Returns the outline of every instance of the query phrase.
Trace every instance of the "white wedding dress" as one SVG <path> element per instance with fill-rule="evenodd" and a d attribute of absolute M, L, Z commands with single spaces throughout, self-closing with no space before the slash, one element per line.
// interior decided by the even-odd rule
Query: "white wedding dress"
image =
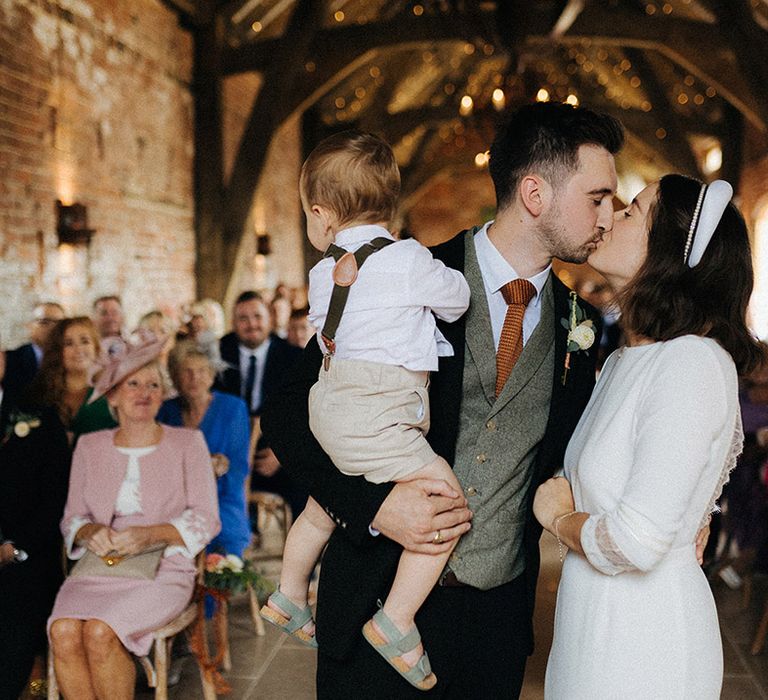
<path fill-rule="evenodd" d="M 677 699 L 705 700 L 719 698 L 723 671 L 722 648 L 715 604 L 707 581 L 695 558 L 694 539 L 720 492 L 740 450 L 743 437 L 737 397 L 737 374 L 731 357 L 714 340 L 686 335 L 674 340 L 621 349 L 608 358 L 589 404 L 569 444 L 565 459 L 565 474 L 572 486 L 577 510 L 591 514 L 580 535 L 586 557 L 570 551 L 565 559 L 557 601 L 554 637 L 546 674 L 545 696 L 548 700 Z"/>

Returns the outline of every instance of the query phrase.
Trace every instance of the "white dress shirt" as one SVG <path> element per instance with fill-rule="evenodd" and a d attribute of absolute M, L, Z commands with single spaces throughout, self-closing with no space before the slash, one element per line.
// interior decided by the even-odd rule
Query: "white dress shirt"
<path fill-rule="evenodd" d="M 372 254 L 360 268 L 357 281 L 352 285 L 344 312 L 335 337 L 337 358 L 361 360 L 401 366 L 413 371 L 433 371 L 438 369 L 438 356 L 450 356 L 454 351 L 436 327 L 435 316 L 449 322 L 455 321 L 467 310 L 469 302 L 469 288 L 462 274 L 434 259 L 428 249 L 414 239 L 398 241 Z M 317 337 L 322 351 L 327 351 L 320 335 L 327 315 L 333 286 L 332 273 L 335 262 L 331 256 L 320 261 L 309 273 L 309 322 L 318 329 Z M 343 230 L 336 235 L 335 244 L 351 253 L 377 236 L 395 240 L 385 228 L 373 225 L 364 225 Z"/>
<path fill-rule="evenodd" d="M 500 290 L 505 284 L 520 277 L 514 269 L 504 258 L 488 237 L 487 233 L 492 221 L 487 223 L 474 236 L 476 254 L 483 280 L 490 316 L 495 347 L 498 351 L 500 337 L 508 306 Z M 527 279 L 535 286 L 536 293 L 527 306 L 523 320 L 523 345 L 530 338 L 541 317 L 541 293 L 550 273 L 551 264 L 541 272 Z"/>
<path fill-rule="evenodd" d="M 245 399 L 245 387 L 247 379 L 249 365 L 251 356 L 255 356 L 256 360 L 256 365 L 255 380 L 249 412 L 252 413 L 260 408 L 262 401 L 262 383 L 266 362 L 267 355 L 271 341 L 268 336 L 265 341 L 255 349 L 250 349 L 239 343 L 239 354 L 240 376 L 241 382 L 240 393 L 241 397 Z"/>

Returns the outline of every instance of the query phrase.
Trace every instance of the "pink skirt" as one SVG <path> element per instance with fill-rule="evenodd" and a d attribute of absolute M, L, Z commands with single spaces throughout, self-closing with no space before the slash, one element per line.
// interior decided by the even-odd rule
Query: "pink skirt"
<path fill-rule="evenodd" d="M 113 630 L 128 651 L 138 656 L 146 656 L 151 649 L 153 632 L 178 616 L 190 602 L 193 594 L 196 574 L 195 561 L 180 554 L 176 554 L 161 559 L 156 578 L 152 580 L 112 577 L 87 576 L 67 578 L 58 593 L 47 626 L 49 634 L 52 623 L 58 619 L 101 620 Z M 118 517 L 112 525 L 121 530 L 127 526 L 144 524 L 140 515 Z"/>
<path fill-rule="evenodd" d="M 48 631 L 55 620 L 65 618 L 85 620 L 98 619 L 107 624 L 117 635 L 128 651 L 138 656 L 146 656 L 151 649 L 153 632 L 166 624 L 180 614 L 190 602 L 195 585 L 195 568 L 192 560 L 178 554 L 162 559 L 155 580 L 146 580 L 112 577 L 71 577 L 66 579 L 57 596 L 52 613 L 48 621 Z"/>

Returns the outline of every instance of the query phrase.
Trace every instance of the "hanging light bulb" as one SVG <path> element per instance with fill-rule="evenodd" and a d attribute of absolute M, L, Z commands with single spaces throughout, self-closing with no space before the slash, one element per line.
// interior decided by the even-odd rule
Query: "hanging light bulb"
<path fill-rule="evenodd" d="M 461 99 L 459 112 L 461 116 L 467 116 L 472 113 L 473 108 L 474 104 L 472 97 L 469 95 L 464 95 Z"/>
<path fill-rule="evenodd" d="M 494 107 L 497 111 L 503 110 L 505 106 L 505 95 L 503 89 L 497 88 L 493 90 L 492 96 L 492 100 Z"/>

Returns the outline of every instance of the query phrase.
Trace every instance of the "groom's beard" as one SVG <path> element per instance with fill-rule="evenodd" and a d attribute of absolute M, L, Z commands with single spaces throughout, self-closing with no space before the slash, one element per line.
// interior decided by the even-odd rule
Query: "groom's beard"
<path fill-rule="evenodd" d="M 552 256 L 566 262 L 578 264 L 585 262 L 590 254 L 594 251 L 602 239 L 602 232 L 598 232 L 590 239 L 580 244 L 568 238 L 568 222 L 563 216 L 559 205 L 552 208 L 551 212 L 539 221 L 538 233 L 540 238 L 550 252 Z"/>

